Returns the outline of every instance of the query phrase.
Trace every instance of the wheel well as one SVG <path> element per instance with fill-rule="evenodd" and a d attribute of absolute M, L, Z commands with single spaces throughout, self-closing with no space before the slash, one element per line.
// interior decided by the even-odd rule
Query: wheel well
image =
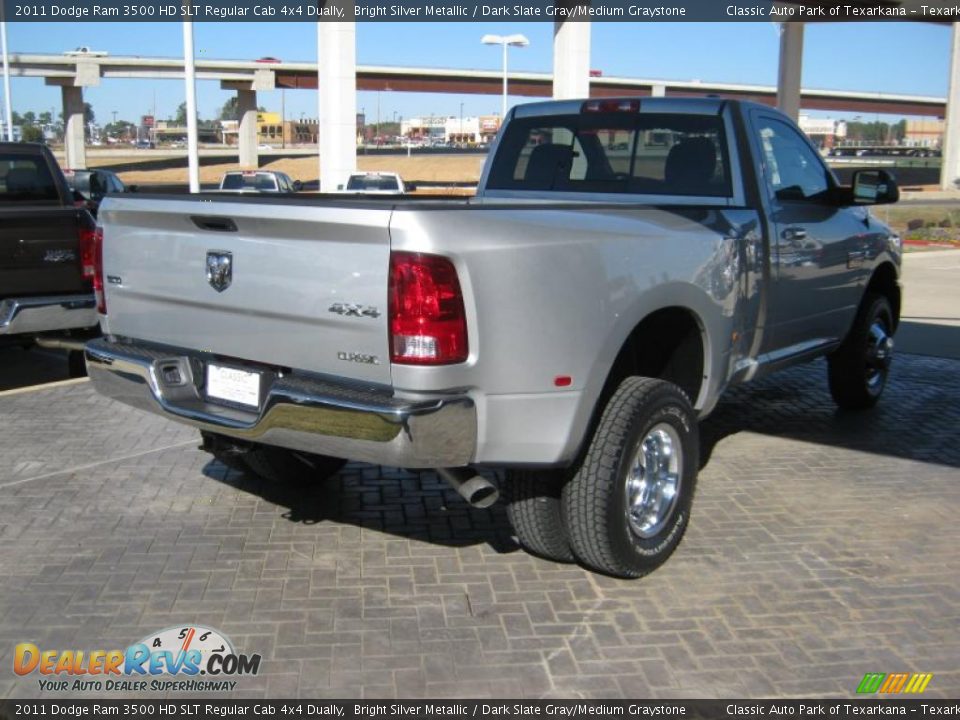
<path fill-rule="evenodd" d="M 899 324 L 901 305 L 901 294 L 896 271 L 891 263 L 887 262 L 880 265 L 874 272 L 866 288 L 868 292 L 876 292 L 886 297 L 890 303 L 893 311 L 895 326 Z"/>
<path fill-rule="evenodd" d="M 697 401 L 704 378 L 704 350 L 700 323 L 691 312 L 683 308 L 672 307 L 656 311 L 645 318 L 635 327 L 620 350 L 611 370 L 604 388 L 601 407 L 605 405 L 607 400 L 626 376 L 637 376 L 660 378 L 674 383 L 684 391 L 692 404 Z"/>

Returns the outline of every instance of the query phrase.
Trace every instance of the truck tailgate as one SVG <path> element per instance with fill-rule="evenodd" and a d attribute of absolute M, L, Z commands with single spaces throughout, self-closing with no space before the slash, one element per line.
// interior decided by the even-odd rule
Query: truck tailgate
<path fill-rule="evenodd" d="M 26 206 L 2 207 L 0 213 L 0 297 L 13 297 L 90 292 L 90 283 L 81 279 L 79 248 L 79 210 L 73 207 Z"/>
<path fill-rule="evenodd" d="M 104 270 L 108 318 L 107 329 L 111 334 L 277 366 L 309 370 L 388 385 L 390 377 L 387 317 L 390 208 L 259 202 L 254 199 L 111 197 L 101 206 L 100 217 L 104 227 Z M 219 262 L 222 270 L 227 259 L 231 268 L 219 282 L 208 280 L 208 262 Z"/>

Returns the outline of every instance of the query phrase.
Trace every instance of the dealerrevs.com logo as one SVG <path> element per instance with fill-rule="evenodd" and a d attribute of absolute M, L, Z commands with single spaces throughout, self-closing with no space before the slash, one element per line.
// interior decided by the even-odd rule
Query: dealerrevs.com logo
<path fill-rule="evenodd" d="M 238 654 L 228 638 L 218 631 L 208 627 L 194 625 L 173 627 L 151 634 L 122 650 L 75 650 L 43 649 L 30 642 L 16 644 L 14 656 L 14 672 L 19 676 L 39 675 L 38 682 L 42 691 L 140 692 L 145 691 L 232 691 L 238 684 L 234 677 L 258 674 L 262 656 Z"/>

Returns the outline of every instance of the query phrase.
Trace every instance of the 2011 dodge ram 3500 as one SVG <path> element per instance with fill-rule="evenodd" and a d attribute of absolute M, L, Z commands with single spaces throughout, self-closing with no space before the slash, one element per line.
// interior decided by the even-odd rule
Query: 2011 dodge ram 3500
<path fill-rule="evenodd" d="M 272 480 L 334 473 L 348 459 L 413 468 L 435 468 L 474 504 L 489 504 L 497 492 L 475 469 L 504 468 L 507 510 L 521 544 L 534 552 L 622 577 L 638 577 L 663 562 L 677 546 L 688 522 L 698 468 L 698 425 L 727 387 L 826 354 L 831 393 L 841 408 L 868 408 L 885 387 L 900 307 L 900 240 L 864 206 L 897 200 L 897 185 L 884 171 L 859 172 L 848 187 L 840 186 L 808 140 L 787 117 L 767 107 L 722 99 L 624 99 L 540 102 L 513 109 L 490 154 L 475 199 L 229 198 L 110 196 L 101 208 L 100 314 L 105 338 L 87 344 L 88 371 L 101 393 L 198 427 L 213 455 Z"/>

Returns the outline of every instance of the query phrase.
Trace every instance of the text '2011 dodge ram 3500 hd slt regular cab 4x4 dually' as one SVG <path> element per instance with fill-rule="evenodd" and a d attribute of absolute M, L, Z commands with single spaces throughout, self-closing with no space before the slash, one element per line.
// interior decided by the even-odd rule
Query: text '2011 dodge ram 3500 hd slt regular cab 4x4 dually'
<path fill-rule="evenodd" d="M 539 554 L 623 577 L 638 577 L 663 562 L 677 546 L 688 522 L 698 468 L 698 417 L 710 412 L 724 388 L 790 364 L 828 355 L 830 392 L 842 408 L 865 408 L 875 403 L 885 384 L 899 312 L 900 240 L 862 206 L 896 200 L 897 186 L 883 171 L 859 172 L 850 187 L 841 187 L 797 126 L 776 110 L 732 100 L 641 99 L 545 102 L 512 110 L 485 166 L 476 199 L 372 201 L 337 198 L 112 197 L 103 204 L 104 339 L 87 344 L 88 371 L 101 393 L 198 427 L 214 455 L 267 478 L 331 474 L 348 459 L 412 468 L 435 468 L 475 505 L 492 502 L 496 492 L 476 468 L 504 468 L 508 514 L 521 544 Z"/>

